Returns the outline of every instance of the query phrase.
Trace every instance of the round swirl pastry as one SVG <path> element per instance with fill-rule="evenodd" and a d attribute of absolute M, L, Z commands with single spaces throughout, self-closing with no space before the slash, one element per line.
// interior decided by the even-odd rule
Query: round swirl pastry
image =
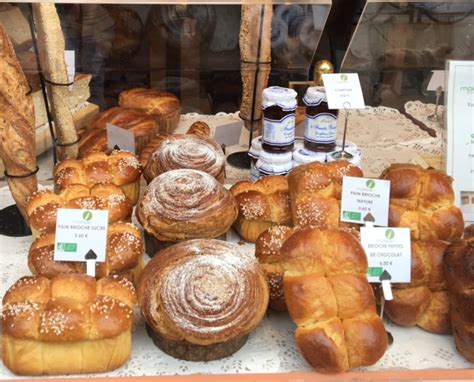
<path fill-rule="evenodd" d="M 265 277 L 253 255 L 242 251 L 238 245 L 222 241 L 201 239 L 189 241 L 177 244 L 164 250 L 147 264 L 140 279 L 138 290 L 142 316 L 147 324 L 149 333 L 160 348 L 167 353 L 177 358 L 194 361 L 207 361 L 225 357 L 235 352 L 244 344 L 248 334 L 255 328 L 264 316 L 268 303 L 269 293 Z"/>
<path fill-rule="evenodd" d="M 187 134 L 183 135 L 175 135 L 166 137 L 157 147 L 146 165 L 144 172 L 145 179 L 149 182 L 160 174 L 170 170 L 186 168 L 204 171 L 216 178 L 220 182 L 224 182 L 224 174 L 225 156 L 220 146 L 212 140 L 192 134 Z"/>
<path fill-rule="evenodd" d="M 238 215 L 237 207 L 234 197 L 212 176 L 202 171 L 187 169 L 169 171 L 156 177 L 148 186 L 137 207 L 137 216 L 146 233 L 161 241 L 178 241 L 199 238 L 215 238 L 227 232 Z M 148 254 L 152 254 L 147 248 Z"/>

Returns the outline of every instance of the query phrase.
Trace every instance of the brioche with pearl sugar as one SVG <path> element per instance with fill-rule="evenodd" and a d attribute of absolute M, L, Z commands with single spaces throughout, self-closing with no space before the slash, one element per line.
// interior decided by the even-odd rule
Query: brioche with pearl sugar
<path fill-rule="evenodd" d="M 350 225 L 346 223 L 340 222 L 340 205 L 342 189 L 342 180 L 343 176 L 357 177 L 362 177 L 363 174 L 359 167 L 352 164 L 345 160 L 325 163 L 314 162 L 299 166 L 292 170 L 288 176 L 289 192 L 290 196 L 293 224 L 296 226 L 306 226 L 328 228 L 348 227 Z"/>
<path fill-rule="evenodd" d="M 391 321 L 400 326 L 417 326 L 429 332 L 440 334 L 451 334 L 451 325 L 449 315 L 449 298 L 447 293 L 443 267 L 443 257 L 448 243 L 437 240 L 431 241 L 411 241 L 411 282 L 392 285 L 393 300 L 386 301 L 384 311 Z"/>
<path fill-rule="evenodd" d="M 291 317 L 297 326 L 295 337 L 296 343 L 303 356 L 316 371 L 324 373 L 336 373 L 346 371 L 353 368 L 372 365 L 382 357 L 387 347 L 387 335 L 382 321 L 376 312 L 374 295 L 366 276 L 368 268 L 366 255 L 361 245 L 355 237 L 349 233 L 336 229 L 319 230 L 315 228 L 295 229 L 277 226 L 269 229 L 258 238 L 256 245 L 256 255 L 268 277 L 270 273 L 270 289 L 275 288 L 271 280 L 279 276 L 282 281 L 284 299 Z"/>
<path fill-rule="evenodd" d="M 248 334 L 257 326 L 264 316 L 268 302 L 268 290 L 265 277 L 252 253 L 246 252 L 237 244 L 216 240 L 198 239 L 177 244 L 162 251 L 146 265 L 139 282 L 138 293 L 142 315 L 148 327 L 148 332 L 157 346 L 170 355 L 176 358 L 193 361 L 208 361 L 229 356 L 245 344 Z"/>
<path fill-rule="evenodd" d="M 393 164 L 384 171 L 380 178 L 391 181 L 389 217 L 389 226 L 396 227 L 406 227 L 410 228 L 412 239 L 417 240 L 444 240 L 450 242 L 460 238 L 463 232 L 464 224 L 462 213 L 454 204 L 454 194 L 452 186 L 452 179 L 447 175 L 436 170 L 426 170 L 418 166 L 410 164 Z"/>
<path fill-rule="evenodd" d="M 269 228 L 275 225 L 291 225 L 292 223 L 290 200 L 288 189 L 288 183 L 286 177 L 282 176 L 266 176 L 254 183 L 247 181 L 242 181 L 237 183 L 231 187 L 230 191 L 234 196 L 238 205 L 239 213 L 238 217 L 233 226 L 236 230 L 246 241 L 255 242 L 260 234 Z"/>
<path fill-rule="evenodd" d="M 49 190 L 42 190 L 35 193 L 30 197 L 26 210 L 30 221 L 30 227 L 34 238 L 43 233 L 54 232 L 56 227 L 57 210 L 60 208 L 109 210 L 108 219 L 109 224 L 119 221 L 126 221 L 130 220 L 133 207 L 132 202 L 126 196 L 122 189 L 117 186 L 110 184 L 97 184 L 91 187 L 79 184 L 64 187 L 58 195 Z"/>
<path fill-rule="evenodd" d="M 157 176 L 170 170 L 181 169 L 193 169 L 203 171 L 208 173 L 222 183 L 224 182 L 225 174 L 225 156 L 220 146 L 215 142 L 209 139 L 192 134 L 186 134 L 182 135 L 171 135 L 163 139 L 156 148 L 148 161 L 144 171 L 144 176 L 148 183 Z"/>
<path fill-rule="evenodd" d="M 55 166 L 53 172 L 55 191 L 59 192 L 65 187 L 74 184 L 83 184 L 89 186 L 97 184 L 113 184 L 122 188 L 128 198 L 135 204 L 138 200 L 140 183 L 141 167 L 138 160 L 134 154 L 126 151 L 114 151 L 109 155 L 102 153 L 93 153 L 79 160 L 73 159 L 68 159 L 61 162 Z"/>
<path fill-rule="evenodd" d="M 228 231 L 238 215 L 237 206 L 234 198 L 230 192 L 212 176 L 204 172 L 190 169 L 181 169 L 179 170 L 171 170 L 156 177 L 147 187 L 137 206 L 136 215 L 145 232 L 145 244 L 148 255 L 153 256 L 158 249 L 162 249 L 164 245 L 183 240 L 199 238 L 216 238 L 224 234 Z"/>
<path fill-rule="evenodd" d="M 135 284 L 144 265 L 143 261 L 144 247 L 143 241 L 139 229 L 131 223 L 118 222 L 109 225 L 107 231 L 107 241 L 105 262 L 96 262 L 96 277 L 101 278 L 113 274 L 117 274 L 126 278 Z M 86 273 L 86 265 L 84 262 L 62 261 L 54 261 L 54 255 L 55 233 L 47 233 L 37 238 L 31 245 L 28 256 L 28 265 L 32 274 L 51 278 L 59 274 L 80 273 Z"/>
<path fill-rule="evenodd" d="M 131 348 L 131 331 L 133 319 L 133 308 L 136 303 L 136 294 L 132 284 L 125 279 L 115 276 L 106 277 L 97 281 L 90 276 L 78 274 L 58 275 L 53 279 L 37 276 L 29 276 L 21 278 L 8 290 L 3 299 L 2 318 L 2 359 L 5 366 L 14 373 L 20 375 L 73 374 L 103 372 L 113 370 L 124 364 L 130 356 Z"/>

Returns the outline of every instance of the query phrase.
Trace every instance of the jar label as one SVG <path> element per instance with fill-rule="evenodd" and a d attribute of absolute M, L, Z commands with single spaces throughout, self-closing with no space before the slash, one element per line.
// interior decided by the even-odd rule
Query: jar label
<path fill-rule="evenodd" d="M 275 120 L 264 118 L 263 123 L 263 143 L 276 146 L 285 146 L 294 143 L 295 139 L 295 114 L 291 114 L 286 116 L 280 120 Z"/>
<path fill-rule="evenodd" d="M 304 136 L 307 141 L 314 143 L 332 144 L 336 142 L 337 124 L 337 118 L 334 114 L 328 113 L 321 113 L 314 116 L 306 115 L 305 129 Z"/>

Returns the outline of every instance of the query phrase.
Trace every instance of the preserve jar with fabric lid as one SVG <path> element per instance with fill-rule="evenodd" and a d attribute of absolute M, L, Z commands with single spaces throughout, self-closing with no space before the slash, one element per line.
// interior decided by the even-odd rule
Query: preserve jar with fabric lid
<path fill-rule="evenodd" d="M 293 149 L 295 138 L 295 124 L 297 100 L 296 101 L 297 94 L 295 90 L 282 87 L 275 86 L 264 89 L 262 97 L 263 121 L 263 127 L 262 146 L 265 151 L 272 153 L 284 153 L 289 152 Z"/>
<path fill-rule="evenodd" d="M 325 163 L 326 161 L 326 155 L 328 154 L 321 152 L 316 152 L 302 148 L 299 149 L 294 151 L 293 152 L 293 167 L 299 166 L 300 165 L 317 161 L 318 162 Z"/>
<path fill-rule="evenodd" d="M 251 143 L 251 147 L 248 153 L 249 156 L 251 160 L 250 173 L 250 177 L 252 181 L 259 179 L 260 175 L 257 169 L 256 168 L 256 164 L 261 154 L 262 150 L 262 136 L 257 136 L 259 137 L 254 138 Z"/>
<path fill-rule="evenodd" d="M 308 88 L 303 100 L 306 106 L 304 140 L 305 148 L 309 150 L 321 152 L 330 152 L 335 150 L 336 143 L 337 121 L 337 117 L 338 111 L 329 109 L 326 96 L 325 87 L 314 86 Z"/>
<path fill-rule="evenodd" d="M 282 153 L 278 154 L 262 151 L 260 156 L 256 164 L 256 168 L 259 172 L 260 176 L 273 175 L 284 175 L 288 173 L 293 168 L 292 159 L 292 152 Z"/>

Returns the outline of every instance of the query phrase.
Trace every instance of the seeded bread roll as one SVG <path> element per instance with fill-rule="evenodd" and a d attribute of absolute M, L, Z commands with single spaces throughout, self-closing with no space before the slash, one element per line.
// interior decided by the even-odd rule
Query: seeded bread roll
<path fill-rule="evenodd" d="M 29 276 L 21 278 L 8 290 L 3 299 L 2 320 L 2 359 L 5 366 L 15 374 L 22 375 L 73 374 L 103 372 L 113 370 L 124 364 L 130 356 L 131 348 L 131 332 L 133 317 L 133 308 L 136 303 L 136 295 L 133 285 L 128 281 L 117 276 L 110 276 L 97 281 L 90 276 L 78 274 L 62 274 L 50 280 L 39 276 Z"/>

